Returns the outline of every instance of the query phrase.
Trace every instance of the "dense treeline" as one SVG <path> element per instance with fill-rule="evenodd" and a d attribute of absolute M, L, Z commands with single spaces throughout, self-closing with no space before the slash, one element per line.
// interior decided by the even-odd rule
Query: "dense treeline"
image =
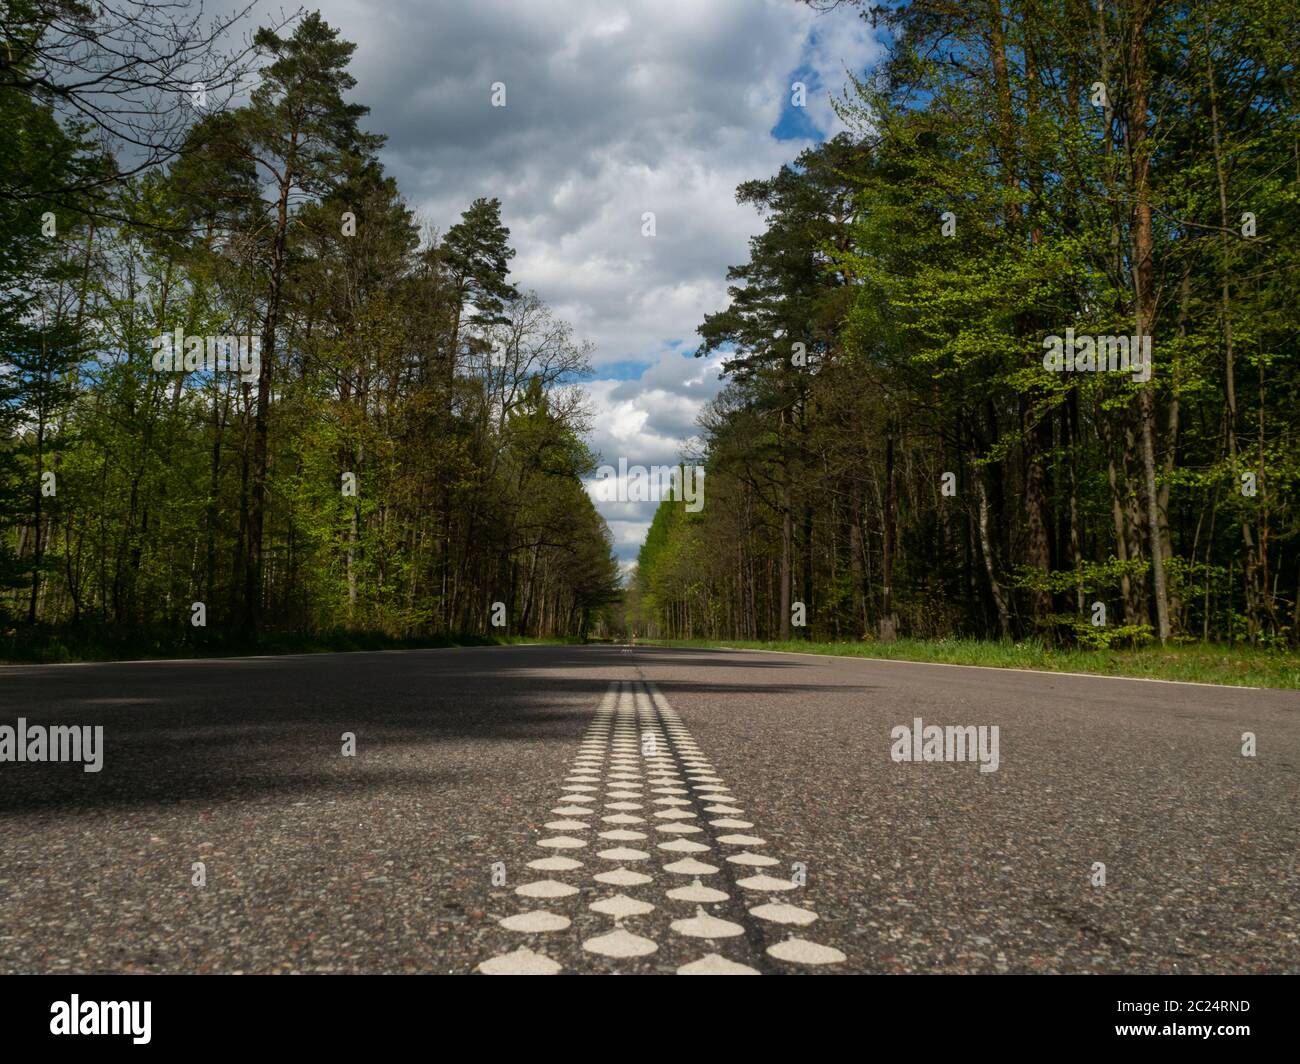
<path fill-rule="evenodd" d="M 1300 12 L 1282 0 L 1033 0 L 962 4 L 920 0 L 869 14 L 888 30 L 891 54 L 873 78 L 853 86 L 841 105 L 851 129 L 768 180 L 745 183 L 738 194 L 766 219 L 746 264 L 731 270 L 730 305 L 703 322 L 701 355 L 729 355 L 728 385 L 702 419 L 707 503 L 699 515 L 663 503 L 639 560 L 637 588 L 643 630 L 679 637 L 789 638 L 802 604 L 812 637 L 999 635 L 1091 644 L 1191 637 L 1295 644 L 1300 628 L 1298 353 L 1300 133 L 1294 72 Z M 1049 339 L 1072 331 L 1114 356 L 1123 336 L 1137 354 L 1150 337 L 1151 371 L 1096 371 L 1082 346 L 1075 366 L 1045 367 Z"/>
<path fill-rule="evenodd" d="M 209 632 L 369 630 L 403 637 L 473 632 L 581 635 L 618 591 L 609 535 L 580 481 L 595 464 L 582 439 L 586 416 L 573 383 L 589 370 L 587 349 L 533 294 L 517 291 L 508 278 L 512 249 L 495 200 L 478 199 L 442 234 L 416 220 L 376 158 L 383 139 L 361 131 L 365 108 L 348 102 L 350 45 L 316 15 L 255 35 L 256 82 L 243 105 L 217 107 L 175 70 L 147 85 L 162 107 L 189 115 L 163 165 L 129 167 L 106 154 L 78 113 L 76 89 L 55 83 L 42 46 L 56 22 L 93 43 L 96 14 L 90 7 L 36 1 L 6 7 L 0 103 L 0 521 L 0 617 L 13 633 L 25 626 L 100 625 L 124 631 L 189 630 L 200 613 Z M 139 125 L 128 156 L 164 144 Z M 507 627 L 491 627 L 493 602 L 505 603 Z M 159 26 L 131 23 L 141 36 Z"/>

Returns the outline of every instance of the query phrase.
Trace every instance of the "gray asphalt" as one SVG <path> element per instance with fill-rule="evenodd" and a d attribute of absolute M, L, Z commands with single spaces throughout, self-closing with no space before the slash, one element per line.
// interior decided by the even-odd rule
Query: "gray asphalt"
<path fill-rule="evenodd" d="M 98 774 L 67 764 L 0 763 L 0 972 L 470 972 L 523 946 L 570 972 L 672 972 L 711 953 L 762 972 L 1300 972 L 1300 696 L 1294 693 L 796 655 L 648 648 L 514 647 L 0 669 L 0 723 L 103 724 L 106 762 Z M 700 880 L 728 897 L 700 908 L 740 929 L 734 937 L 702 940 L 672 929 L 698 906 L 665 896 L 695 877 L 667 872 L 653 830 L 646 843 L 599 842 L 583 831 L 554 830 L 576 755 L 613 683 L 661 693 L 760 842 L 741 847 L 719 841 L 692 779 L 682 807 L 719 871 Z M 919 716 L 926 724 L 999 726 L 1000 768 L 987 774 L 971 763 L 895 763 L 890 730 Z M 610 959 L 583 946 L 617 924 L 588 905 L 620 893 L 656 907 L 618 925 L 657 948 L 642 956 Z M 598 856 L 598 848 L 644 845 L 651 858 L 625 863 L 650 881 L 622 888 L 595 882 L 592 874 L 624 865 Z M 541 908 L 572 921 L 566 929 L 534 934 L 504 929 L 499 919 Z M 754 871 L 788 879 L 795 861 L 806 868 L 806 884 L 770 897 L 736 885 Z M 844 958 L 813 966 L 767 953 L 793 934 Z M 782 927 L 747 911 L 765 900 L 817 913 L 809 927 Z M 517 887 L 545 878 L 573 885 L 577 894 L 542 900 L 519 897 Z M 740 867 L 721 859 L 745 849 L 777 859 L 771 870 Z M 527 864 L 550 854 L 583 862 L 571 872 L 534 872 Z M 647 798 L 631 813 L 652 828 L 651 779 L 637 779 Z M 552 852 L 537 843 L 560 836 L 582 839 L 582 848 Z M 356 733 L 357 757 L 341 757 L 342 733 Z M 1242 757 L 1244 731 L 1257 735 L 1257 756 Z M 1094 861 L 1106 864 L 1106 886 L 1091 885 Z M 206 865 L 207 886 L 191 885 L 194 862 Z M 492 883 L 495 862 L 504 864 L 505 885 Z"/>

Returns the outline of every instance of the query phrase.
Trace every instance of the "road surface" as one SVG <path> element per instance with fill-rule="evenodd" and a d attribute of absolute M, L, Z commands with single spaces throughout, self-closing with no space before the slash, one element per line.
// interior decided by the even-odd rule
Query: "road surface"
<path fill-rule="evenodd" d="M 1300 697 L 1295 693 L 812 656 L 656 647 L 520 647 L 0 668 L 0 723 L 103 725 L 104 767 L 93 774 L 74 764 L 0 763 L 0 970 L 7 972 L 576 972 L 581 973 L 1300 972 Z M 896 727 L 998 726 L 997 771 L 970 761 L 894 761 Z M 1255 735 L 1256 755 L 1242 756 L 1244 732 Z M 345 732 L 355 735 L 355 757 L 344 756 Z"/>

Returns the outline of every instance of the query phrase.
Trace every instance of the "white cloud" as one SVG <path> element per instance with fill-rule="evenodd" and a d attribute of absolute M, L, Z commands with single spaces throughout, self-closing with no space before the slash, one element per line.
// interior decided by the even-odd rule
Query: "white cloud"
<path fill-rule="evenodd" d="M 830 102 L 845 83 L 845 70 L 863 71 L 880 53 L 868 27 L 851 7 L 821 15 L 795 0 L 478 0 L 471 4 L 441 0 L 318 0 L 324 18 L 358 46 L 353 60 L 354 98 L 373 109 L 365 127 L 389 135 L 383 158 L 416 211 L 444 231 L 476 196 L 498 196 L 516 250 L 512 280 L 536 291 L 594 347 L 597 379 L 586 386 L 597 415 L 593 445 L 609 459 L 647 465 L 674 462 L 704 403 L 718 391 L 717 360 L 688 360 L 703 316 L 726 306 L 726 269 L 746 259 L 749 238 L 760 228 L 757 214 L 733 200 L 739 182 L 772 174 L 809 142 L 773 138 L 796 72 L 809 86 L 806 116 L 824 136 L 840 129 Z M 602 502 L 624 561 L 633 555 L 653 511 L 619 515 Z M 607 368 L 630 363 L 648 365 L 638 381 L 615 379 Z M 507 107 L 490 106 L 491 85 L 506 83 Z M 656 214 L 656 237 L 641 236 L 642 212 Z"/>

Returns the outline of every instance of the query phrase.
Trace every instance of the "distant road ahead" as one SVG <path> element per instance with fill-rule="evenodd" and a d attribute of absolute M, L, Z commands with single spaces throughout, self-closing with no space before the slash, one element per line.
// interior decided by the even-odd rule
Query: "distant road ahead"
<path fill-rule="evenodd" d="M 514 647 L 0 669 L 0 723 L 104 725 L 104 767 L 94 774 L 70 764 L 0 763 L 0 970 L 8 972 L 449 972 L 539 970 L 598 972 L 1300 972 L 1300 694 L 811 656 L 650 648 Z M 894 762 L 892 728 L 922 725 L 999 727 L 998 765 Z M 1242 733 L 1256 735 L 1257 756 L 1242 757 Z M 341 756 L 345 732 L 356 734 L 356 757 Z M 1105 864 L 1106 886 L 1092 886 L 1096 863 Z"/>

